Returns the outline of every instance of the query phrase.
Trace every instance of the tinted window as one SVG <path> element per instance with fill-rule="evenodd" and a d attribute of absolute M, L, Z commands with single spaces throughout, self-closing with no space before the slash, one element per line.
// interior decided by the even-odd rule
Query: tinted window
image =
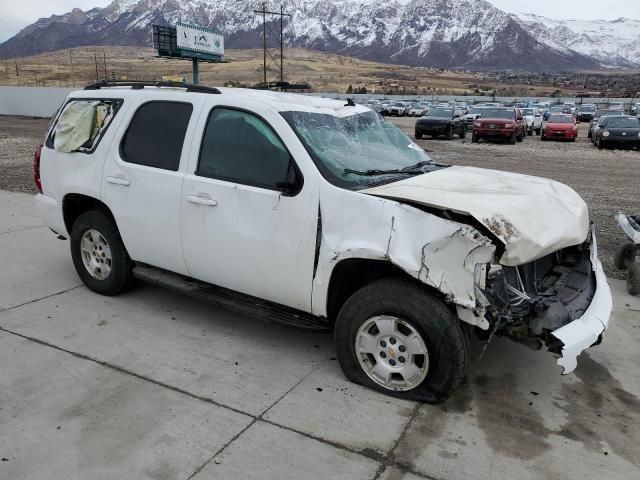
<path fill-rule="evenodd" d="M 629 117 L 612 117 L 607 120 L 607 127 L 612 128 L 639 128 L 640 124 L 637 118 Z"/>
<path fill-rule="evenodd" d="M 549 123 L 574 123 L 573 118 L 572 116 L 562 115 L 551 115 L 548 120 Z"/>
<path fill-rule="evenodd" d="M 273 130 L 263 120 L 247 112 L 215 107 L 209 116 L 202 143 L 197 174 L 209 177 L 276 190 L 281 190 L 280 184 L 285 181 L 290 164 L 290 155 Z"/>
<path fill-rule="evenodd" d="M 453 110 L 440 108 L 433 108 L 428 112 L 427 116 L 438 117 L 450 118 L 453 117 Z"/>
<path fill-rule="evenodd" d="M 483 118 L 492 118 L 511 119 L 515 118 L 515 111 L 511 110 L 491 108 L 486 108 L 483 112 L 481 116 Z"/>
<path fill-rule="evenodd" d="M 135 113 L 121 144 L 121 156 L 124 161 L 131 163 L 174 171 L 178 170 L 185 135 L 193 108 L 190 103 L 155 101 L 141 105 Z"/>

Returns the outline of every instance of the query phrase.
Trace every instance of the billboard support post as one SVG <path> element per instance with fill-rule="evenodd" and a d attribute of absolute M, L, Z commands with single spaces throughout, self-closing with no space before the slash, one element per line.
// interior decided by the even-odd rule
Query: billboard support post
<path fill-rule="evenodd" d="M 193 85 L 198 85 L 199 79 L 199 70 L 198 59 L 193 57 L 192 62 L 192 81 Z"/>

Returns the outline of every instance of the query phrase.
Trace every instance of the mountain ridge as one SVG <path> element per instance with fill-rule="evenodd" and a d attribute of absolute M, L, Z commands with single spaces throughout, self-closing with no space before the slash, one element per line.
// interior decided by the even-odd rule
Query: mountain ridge
<path fill-rule="evenodd" d="M 607 64 L 608 54 L 597 55 L 597 43 L 616 35 L 611 29 L 592 40 L 588 28 L 572 30 L 575 26 L 531 14 L 520 16 L 505 13 L 485 0 L 390 0 L 384 4 L 371 0 L 284 0 L 285 11 L 292 15 L 285 22 L 285 41 L 287 46 L 306 48 L 390 63 L 457 69 L 515 69 L 537 71 L 591 69 L 611 66 L 624 67 L 640 67 L 640 42 L 623 36 L 612 64 Z M 225 43 L 228 48 L 255 48 L 261 44 L 262 18 L 252 12 L 259 4 L 252 0 L 115 0 L 107 6 L 84 11 L 76 8 L 66 14 L 39 19 L 0 45 L 0 58 L 23 56 L 77 46 L 100 45 L 150 46 L 152 24 L 174 24 L 180 20 L 216 29 L 225 35 Z M 274 18 L 269 24 L 274 32 L 278 25 Z"/>

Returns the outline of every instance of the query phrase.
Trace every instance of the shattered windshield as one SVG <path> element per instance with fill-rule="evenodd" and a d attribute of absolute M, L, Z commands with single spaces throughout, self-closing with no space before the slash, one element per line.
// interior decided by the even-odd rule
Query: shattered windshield
<path fill-rule="evenodd" d="M 445 167 L 431 160 L 424 150 L 411 141 L 402 131 L 372 111 L 364 112 L 340 118 L 335 115 L 300 111 L 280 112 L 293 129 L 325 177 L 333 183 L 343 187 L 356 189 L 391 182 Z"/>

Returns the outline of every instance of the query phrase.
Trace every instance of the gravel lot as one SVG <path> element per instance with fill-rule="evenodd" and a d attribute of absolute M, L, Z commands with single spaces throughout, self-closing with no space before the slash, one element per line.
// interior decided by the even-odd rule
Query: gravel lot
<path fill-rule="evenodd" d="M 444 163 L 476 166 L 517 172 L 551 178 L 567 184 L 576 190 L 589 204 L 592 219 L 596 224 L 599 242 L 600 256 L 609 275 L 616 278 L 623 278 L 624 274 L 613 267 L 613 255 L 617 246 L 626 239 L 615 222 L 615 214 L 621 209 L 631 212 L 640 212 L 640 203 L 638 199 L 638 180 L 640 176 L 640 151 L 624 150 L 597 150 L 586 137 L 587 124 L 581 124 L 577 143 L 551 142 L 541 142 L 538 136 L 527 137 L 524 142 L 513 146 L 507 144 L 482 142 L 478 144 L 472 144 L 469 135 L 466 140 L 456 139 L 452 141 L 433 139 L 416 141 L 436 159 Z M 33 192 L 32 170 L 33 152 L 36 145 L 41 142 L 49 120 L 23 117 L 0 116 L 0 189 L 25 192 Z M 391 120 L 412 136 L 415 118 L 395 118 Z"/>

